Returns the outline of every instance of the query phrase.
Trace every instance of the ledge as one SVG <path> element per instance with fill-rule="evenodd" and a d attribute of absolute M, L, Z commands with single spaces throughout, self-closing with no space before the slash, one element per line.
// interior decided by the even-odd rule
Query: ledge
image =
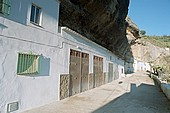
<path fill-rule="evenodd" d="M 165 81 L 163 81 L 159 78 L 157 77 L 159 76 L 151 75 L 151 78 L 155 80 L 158 84 L 163 92 L 170 101 L 170 84 L 169 84 Z"/>

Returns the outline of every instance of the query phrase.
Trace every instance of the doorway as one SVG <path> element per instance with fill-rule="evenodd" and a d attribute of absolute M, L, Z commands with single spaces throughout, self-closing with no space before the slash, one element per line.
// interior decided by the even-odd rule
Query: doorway
<path fill-rule="evenodd" d="M 96 87 L 100 86 L 104 83 L 103 68 L 103 58 L 96 56 L 94 56 L 93 59 L 93 66 L 94 80 L 94 87 Z"/>
<path fill-rule="evenodd" d="M 74 50 L 71 49 L 70 52 L 70 66 L 69 70 L 70 76 L 70 81 L 69 92 L 69 96 L 71 96 L 84 91 L 88 90 L 88 82 L 89 66 L 89 54 L 81 52 Z"/>
<path fill-rule="evenodd" d="M 113 78 L 113 64 L 111 63 L 109 63 L 109 69 L 108 78 L 108 82 L 112 82 Z"/>

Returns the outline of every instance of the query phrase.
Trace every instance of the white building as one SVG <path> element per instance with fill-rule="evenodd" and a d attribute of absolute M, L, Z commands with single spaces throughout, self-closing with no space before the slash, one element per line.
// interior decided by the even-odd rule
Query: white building
<path fill-rule="evenodd" d="M 141 61 L 135 59 L 134 62 L 133 66 L 134 64 L 133 68 L 134 66 L 134 70 L 135 72 L 140 71 L 151 71 L 151 68 L 149 63 Z"/>
<path fill-rule="evenodd" d="M 133 66 L 134 62 L 125 62 L 125 66 L 124 64 L 125 70 L 125 74 L 130 74 L 134 72 L 134 68 L 136 67 Z"/>
<path fill-rule="evenodd" d="M 13 113 L 17 113 L 36 107 L 59 100 L 92 88 L 97 87 L 105 83 L 110 82 L 115 79 L 121 78 L 124 74 L 124 61 L 117 57 L 113 53 L 75 32 L 67 28 L 63 27 L 61 29 L 61 33 L 58 33 L 59 3 L 60 4 L 58 0 L 0 0 L 0 70 L 0 113 L 4 113 L 13 111 Z"/>

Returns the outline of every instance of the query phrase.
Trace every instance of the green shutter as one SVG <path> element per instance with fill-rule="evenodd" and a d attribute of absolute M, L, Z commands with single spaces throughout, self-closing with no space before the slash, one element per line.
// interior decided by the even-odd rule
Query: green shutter
<path fill-rule="evenodd" d="M 6 0 L 6 4 L 7 4 L 6 8 L 6 12 L 9 16 L 10 12 L 11 5 L 10 4 L 10 0 Z"/>
<path fill-rule="evenodd" d="M 10 0 L 0 0 L 0 13 L 9 15 L 10 13 L 11 4 L 10 6 Z"/>
<path fill-rule="evenodd" d="M 35 74 L 39 73 L 39 61 L 40 63 L 39 59 L 39 55 L 28 54 L 20 53 L 18 55 L 18 61 L 17 70 L 17 74 Z"/>
<path fill-rule="evenodd" d="M 4 12 L 3 11 L 3 0 L 0 0 L 0 13 Z"/>

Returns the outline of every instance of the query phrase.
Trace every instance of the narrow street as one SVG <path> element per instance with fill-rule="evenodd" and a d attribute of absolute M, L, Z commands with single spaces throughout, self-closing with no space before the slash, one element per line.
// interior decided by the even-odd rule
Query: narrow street
<path fill-rule="evenodd" d="M 65 99 L 58 102 L 56 102 L 37 108 L 23 112 L 24 113 L 170 113 L 170 102 L 165 96 L 159 88 L 159 87 L 155 85 L 153 80 L 148 77 L 147 73 L 142 72 L 138 72 L 127 76 L 126 78 L 123 78 L 90 90 L 87 91 Z"/>

